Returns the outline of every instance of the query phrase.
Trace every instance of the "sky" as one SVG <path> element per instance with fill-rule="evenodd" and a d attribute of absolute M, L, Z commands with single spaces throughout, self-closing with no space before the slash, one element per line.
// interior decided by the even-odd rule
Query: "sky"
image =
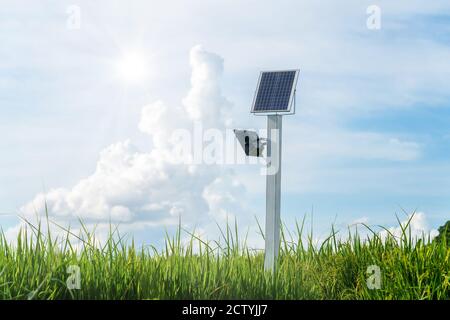
<path fill-rule="evenodd" d="M 0 17 L 0 226 L 12 240 L 24 222 L 18 216 L 34 219 L 45 214 L 45 202 L 51 219 L 61 225 L 77 228 L 78 218 L 96 228 L 100 238 L 104 237 L 110 223 L 119 224 L 121 229 L 141 243 L 161 243 L 166 231 L 172 232 L 180 220 L 186 228 L 212 239 L 218 235 L 217 225 L 236 219 L 243 230 L 250 229 L 250 243 L 261 246 L 256 220 L 263 223 L 265 212 L 265 178 L 260 172 L 261 164 L 201 164 L 177 163 L 174 153 L 181 144 L 171 138 L 175 131 L 193 132 L 197 126 L 214 129 L 223 134 L 233 128 L 265 129 L 267 119 L 251 115 L 250 110 L 259 73 L 263 70 L 300 69 L 295 115 L 283 117 L 282 219 L 288 228 L 306 215 L 318 238 L 326 236 L 333 224 L 342 230 L 357 222 L 396 228 L 398 215 L 402 221 L 416 210 L 415 231 L 431 232 L 450 218 L 450 147 L 450 2 L 439 0 L 431 2 L 414 0 L 378 1 L 254 1 L 219 0 L 149 1 L 21 1 L 3 0 Z"/>

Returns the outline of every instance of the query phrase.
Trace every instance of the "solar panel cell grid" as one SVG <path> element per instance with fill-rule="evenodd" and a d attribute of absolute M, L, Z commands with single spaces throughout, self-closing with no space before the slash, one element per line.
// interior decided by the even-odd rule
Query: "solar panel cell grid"
<path fill-rule="evenodd" d="M 258 89 L 253 108 L 253 112 L 259 112 L 278 111 L 283 112 L 289 111 L 290 107 L 291 97 L 292 92 L 294 89 L 297 71 L 280 71 L 278 72 L 263 72 L 261 76 Z"/>

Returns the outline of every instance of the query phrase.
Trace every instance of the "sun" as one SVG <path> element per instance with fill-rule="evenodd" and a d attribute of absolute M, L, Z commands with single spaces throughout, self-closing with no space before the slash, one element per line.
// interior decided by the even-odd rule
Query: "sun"
<path fill-rule="evenodd" d="M 148 77 L 148 69 L 149 67 L 148 60 L 144 53 L 140 51 L 126 51 L 121 55 L 117 61 L 115 66 L 117 77 L 122 81 L 130 85 L 135 84 L 139 84 L 145 81 Z"/>

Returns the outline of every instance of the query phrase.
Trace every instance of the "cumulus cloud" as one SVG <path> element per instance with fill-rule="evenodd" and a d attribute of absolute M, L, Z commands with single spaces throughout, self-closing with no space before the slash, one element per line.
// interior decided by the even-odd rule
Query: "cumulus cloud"
<path fill-rule="evenodd" d="M 364 242 L 375 237 L 374 232 L 384 242 L 389 236 L 393 236 L 399 243 L 403 236 L 403 230 L 405 230 L 407 236 L 411 235 L 411 240 L 414 245 L 419 240 L 423 240 L 426 242 L 435 238 L 439 234 L 438 230 L 431 228 L 429 224 L 427 215 L 423 212 L 416 212 L 407 215 L 399 224 L 389 226 L 376 224 L 376 219 L 372 219 L 366 216 L 362 216 L 349 222 L 339 223 L 335 226 L 336 238 L 344 242 L 349 240 L 349 235 L 358 234 L 362 240 Z M 313 239 L 313 244 L 319 248 L 325 241 L 329 240 L 329 236 L 331 235 L 331 231 L 328 230 Z M 309 238 L 303 235 L 302 240 L 305 246 L 307 246 L 309 242 Z"/>
<path fill-rule="evenodd" d="M 101 152 L 94 173 L 78 182 L 71 188 L 55 188 L 45 193 L 41 193 L 19 210 L 22 215 L 31 220 L 36 214 L 44 215 L 46 206 L 50 218 L 63 223 L 80 218 L 87 223 L 119 223 L 129 230 L 138 225 L 166 225 L 177 224 L 180 217 L 187 224 L 205 225 L 217 222 L 236 215 L 241 209 L 240 198 L 244 190 L 242 186 L 233 176 L 233 171 L 215 166 L 206 166 L 181 163 L 174 158 L 174 153 L 181 142 L 170 138 L 175 130 L 192 130 L 192 122 L 200 122 L 204 128 L 224 129 L 229 120 L 226 115 L 231 103 L 221 94 L 220 81 L 223 70 L 223 59 L 217 55 L 204 50 L 201 46 L 195 46 L 190 53 L 190 62 L 192 70 L 191 88 L 179 106 L 170 106 L 160 100 L 143 107 L 138 129 L 152 138 L 152 149 L 148 152 L 139 151 L 130 140 L 117 142 L 109 146 Z M 8 234 L 17 234 L 17 227 L 14 227 Z"/>
<path fill-rule="evenodd" d="M 389 233 L 397 238 L 401 238 L 403 231 L 401 230 L 407 227 L 407 235 L 411 234 L 412 239 L 420 239 L 425 238 L 426 240 L 429 236 L 431 240 L 436 237 L 440 233 L 435 229 L 431 229 L 428 224 L 425 213 L 421 212 L 417 212 L 409 215 L 406 219 L 401 222 L 401 225 L 393 227 L 388 228 L 380 232 L 380 238 L 385 239 Z"/>
<path fill-rule="evenodd" d="M 389 235 L 393 236 L 397 239 L 401 239 L 405 230 L 408 237 L 411 235 L 411 239 L 415 241 L 419 239 L 423 239 L 428 240 L 428 236 L 432 240 L 439 234 L 438 230 L 431 228 L 429 225 L 427 217 L 424 212 L 416 212 L 409 214 L 398 224 L 394 226 L 383 226 L 383 229 L 378 234 L 384 241 Z M 373 233 L 368 230 L 364 227 L 359 227 L 362 225 L 370 226 L 370 219 L 366 216 L 355 219 L 349 223 L 347 227 L 357 227 L 357 230 L 360 235 L 364 235 L 369 237 L 373 237 Z M 373 226 L 370 228 L 379 228 L 381 226 Z"/>
<path fill-rule="evenodd" d="M 350 227 L 361 224 L 368 224 L 369 220 L 369 218 L 364 216 L 365 217 L 361 217 L 354 220 L 347 225 Z"/>
<path fill-rule="evenodd" d="M 222 73 L 223 60 L 220 56 L 204 51 L 200 46 L 196 46 L 191 50 L 190 57 L 190 63 L 192 68 L 191 89 L 189 93 L 183 102 L 190 118 L 194 120 L 200 120 L 210 126 L 215 128 L 222 127 L 226 124 L 230 123 L 229 112 L 231 104 L 221 93 L 219 80 Z"/>

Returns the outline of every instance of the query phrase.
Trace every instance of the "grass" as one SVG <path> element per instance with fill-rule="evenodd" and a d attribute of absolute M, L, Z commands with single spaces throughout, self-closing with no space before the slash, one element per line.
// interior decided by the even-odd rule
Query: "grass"
<path fill-rule="evenodd" d="M 0 240 L 0 299 L 450 299 L 450 249 L 445 241 L 438 243 L 423 239 L 412 239 L 409 224 L 402 226 L 402 234 L 399 238 L 389 233 L 384 240 L 367 226 L 371 236 L 363 239 L 355 232 L 349 233 L 345 240 L 341 240 L 333 229 L 329 238 L 320 247 L 312 245 L 312 234 L 308 235 L 306 245 L 302 240 L 304 223 L 296 225 L 296 235 L 292 236 L 286 231 L 282 230 L 282 240 L 277 271 L 273 276 L 263 270 L 264 253 L 247 248 L 245 239 L 241 242 L 237 236 L 237 225 L 221 230 L 222 242 L 205 242 L 191 233 L 189 244 L 183 244 L 181 227 L 173 236 L 167 236 L 165 248 L 161 251 L 153 247 L 137 248 L 132 240 L 129 244 L 115 229 L 111 229 L 110 236 L 103 246 L 96 245 L 95 237 L 83 225 L 83 233 L 74 235 L 69 229 L 64 237 L 54 237 L 39 224 L 29 226 L 33 232 L 20 232 L 14 245 L 9 244 L 2 232 Z M 68 267 L 74 265 L 80 267 L 81 285 L 79 290 L 67 288 Z M 381 273 L 381 289 L 368 289 L 367 279 L 372 275 L 366 272 L 370 265 L 379 266 Z M 74 238 L 84 245 L 74 246 Z"/>

